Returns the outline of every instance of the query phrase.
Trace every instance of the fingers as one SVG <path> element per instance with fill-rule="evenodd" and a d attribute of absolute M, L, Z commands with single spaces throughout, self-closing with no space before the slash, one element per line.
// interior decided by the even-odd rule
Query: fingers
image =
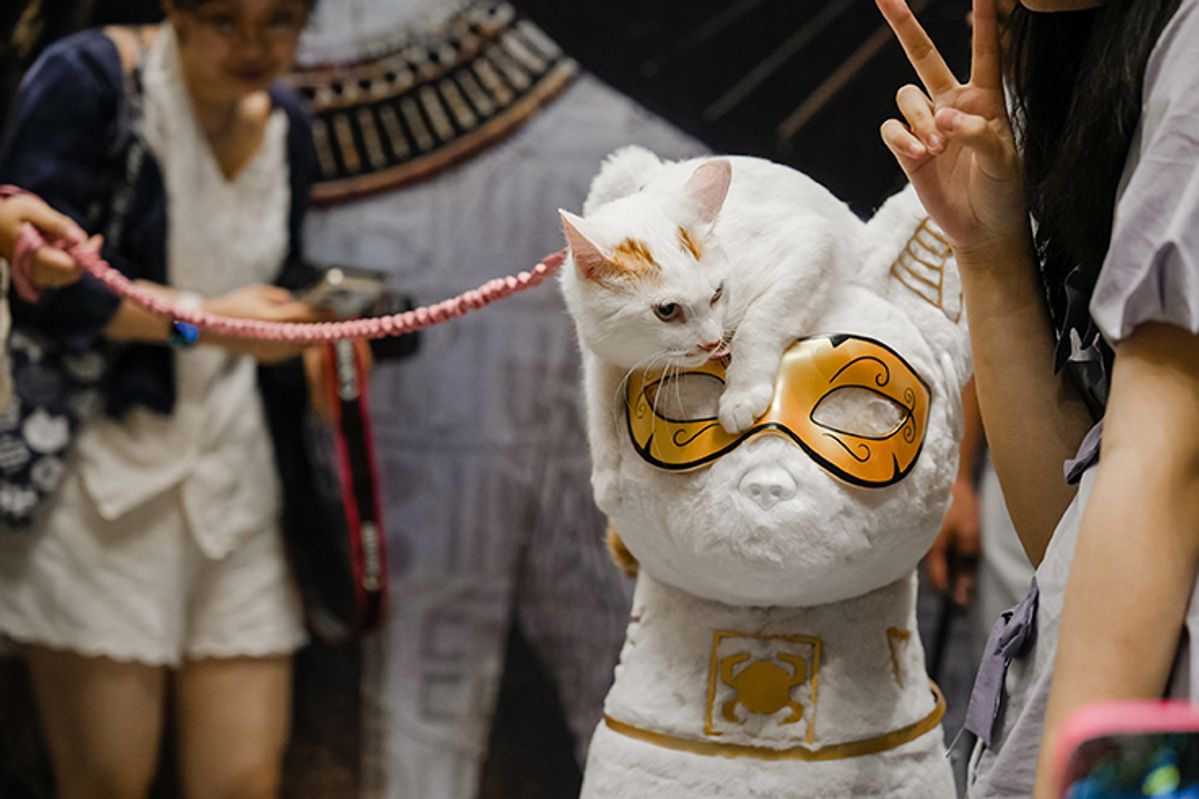
<path fill-rule="evenodd" d="M 86 233 L 70 217 L 55 210 L 34 195 L 21 195 L 6 201 L 12 206 L 18 223 L 31 223 L 44 239 L 51 241 L 65 240 L 67 245 L 78 244 L 86 239 Z"/>
<path fill-rule="evenodd" d="M 257 285 L 252 290 L 257 299 L 265 304 L 263 319 L 280 322 L 301 322 L 324 321 L 330 318 L 324 311 L 297 300 L 289 290 L 273 285 Z"/>
<path fill-rule="evenodd" d="M 286 322 L 313 322 L 330 321 L 335 318 L 333 312 L 328 309 L 315 307 L 293 299 L 274 307 L 270 312 L 271 321 Z"/>
<path fill-rule="evenodd" d="M 104 237 L 100 234 L 95 234 L 81 243 L 81 248 L 85 251 L 94 254 L 99 254 L 104 244 Z"/>
<path fill-rule="evenodd" d="M 998 90 L 1002 88 L 1001 62 L 999 32 L 995 0 L 974 0 L 972 46 L 971 83 L 980 87 Z"/>
<path fill-rule="evenodd" d="M 47 289 L 59 288 L 75 283 L 83 274 L 74 257 L 64 250 L 52 245 L 48 245 L 38 249 L 32 265 L 31 275 L 33 282 L 38 288 Z M 69 236 L 87 236 L 70 218 L 64 217 L 65 222 L 56 229 L 41 227 L 41 223 L 36 220 L 29 219 L 42 233 L 51 233 L 55 238 L 65 239 Z M 103 236 L 96 235 L 87 240 L 72 238 L 66 240 L 76 244 L 93 253 L 99 253 L 103 243 Z"/>
<path fill-rule="evenodd" d="M 961 607 L 969 607 L 973 600 L 977 581 L 977 559 L 962 559 L 956 565 L 954 572 L 954 584 L 952 588 L 952 597 L 954 602 Z"/>
<path fill-rule="evenodd" d="M 945 151 L 945 138 L 936 128 L 933 103 L 917 86 L 908 83 L 897 92 L 897 105 L 907 122 L 908 128 L 924 145 L 930 154 L 938 155 Z"/>
<path fill-rule="evenodd" d="M 275 303 L 282 305 L 295 303 L 295 296 L 289 291 L 281 287 L 272 285 L 261 285 L 256 287 L 258 296 L 265 301 Z"/>
<path fill-rule="evenodd" d="M 50 247 L 43 247 L 38 252 L 32 268 L 32 277 L 34 284 L 40 288 L 59 288 L 75 282 L 82 274 L 78 268 L 74 259 L 64 251 Z"/>
<path fill-rule="evenodd" d="M 998 180 L 1009 180 L 1019 168 L 1013 143 L 998 132 L 984 117 L 965 113 L 953 108 L 942 108 L 937 111 L 935 117 L 936 128 L 950 139 L 967 147 L 975 153 L 979 169 L 988 177 Z"/>
<path fill-rule="evenodd" d="M 77 244 L 82 242 L 87 238 L 86 234 L 73 219 L 52 209 L 41 202 L 30 206 L 24 215 L 25 220 L 33 224 L 47 240 L 62 239 L 71 244 Z"/>
<path fill-rule="evenodd" d="M 951 591 L 954 602 L 961 607 L 968 607 L 973 600 L 977 579 L 979 560 L 979 540 L 977 526 L 964 525 L 959 528 L 957 536 L 951 546 L 948 560 L 949 578 L 952 583 Z"/>
<path fill-rule="evenodd" d="M 891 27 L 929 94 L 934 100 L 958 88 L 958 81 L 904 0 L 876 0 L 877 5 Z"/>
<path fill-rule="evenodd" d="M 880 132 L 884 143 L 893 154 L 906 174 L 910 176 L 920 168 L 931 156 L 926 146 L 902 123 L 896 119 L 890 119 L 883 123 Z"/>
<path fill-rule="evenodd" d="M 943 529 L 925 558 L 925 568 L 927 577 L 934 588 L 941 593 L 949 590 L 947 537 L 951 532 Z"/>
<path fill-rule="evenodd" d="M 263 303 L 269 305 L 285 305 L 295 303 L 296 299 L 292 292 L 279 286 L 268 284 L 253 284 L 231 292 L 228 296 L 237 298 L 254 303 Z"/>

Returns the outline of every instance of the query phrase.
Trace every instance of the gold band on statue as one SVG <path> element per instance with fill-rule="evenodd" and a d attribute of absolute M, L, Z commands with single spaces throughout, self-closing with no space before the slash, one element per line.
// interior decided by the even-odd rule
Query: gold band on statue
<path fill-rule="evenodd" d="M 936 702 L 933 710 L 923 718 L 905 727 L 874 737 L 820 747 L 814 749 L 802 746 L 780 749 L 757 746 L 729 744 L 687 739 L 643 729 L 617 720 L 605 714 L 605 722 L 614 732 L 664 748 L 705 756 L 716 756 L 732 758 L 749 758 L 772 761 L 788 760 L 811 761 L 828 761 L 870 755 L 890 750 L 917 739 L 939 725 L 945 713 L 946 702 L 938 686 L 930 680 L 930 686 Z"/>

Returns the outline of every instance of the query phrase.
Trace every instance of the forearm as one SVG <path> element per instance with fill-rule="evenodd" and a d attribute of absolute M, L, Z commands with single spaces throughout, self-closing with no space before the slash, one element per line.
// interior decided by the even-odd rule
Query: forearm
<path fill-rule="evenodd" d="M 173 320 L 151 312 L 125 297 L 104 330 L 104 334 L 109 340 L 164 344 L 170 340 Z M 203 331 L 199 342 L 201 346 L 219 347 L 237 355 L 248 355 L 264 362 L 276 362 L 299 356 L 302 351 L 302 347 L 285 342 L 260 341 L 251 339 L 241 339 Z M 169 302 L 178 303 L 180 294 L 175 289 L 148 281 L 137 281 L 140 287 L 159 295 Z M 204 309 L 219 314 L 223 308 L 218 304 L 212 308 L 213 300 L 207 300 Z"/>
<path fill-rule="evenodd" d="M 1142 458 L 1105 455 L 1081 527 L 1067 587 L 1053 681 L 1044 727 L 1036 798 L 1053 798 L 1048 771 L 1059 728 L 1071 712 L 1088 703 L 1120 699 L 1159 699 L 1164 695 L 1199 562 L 1199 474 L 1178 481 Z"/>
<path fill-rule="evenodd" d="M 1199 338 L 1178 328 L 1151 323 L 1142 326 L 1117 349 L 1098 475 L 1083 515 L 1066 591 L 1054 677 L 1046 719 L 1036 797 L 1049 797 L 1048 762 L 1061 723 L 1072 711 L 1085 703 L 1118 698 L 1159 698 L 1164 694 L 1199 565 Z"/>
<path fill-rule="evenodd" d="M 123 298 L 115 313 L 103 330 L 105 337 L 111 340 L 152 343 L 166 343 L 170 334 L 170 319 L 151 312 L 127 298 Z M 141 287 L 161 293 L 169 298 L 174 297 L 174 292 L 168 288 L 143 281 L 137 281 Z"/>
<path fill-rule="evenodd" d="M 1086 406 L 1069 383 L 1066 374 L 1054 374 L 1054 337 L 1030 243 L 1026 240 L 1003 248 L 992 248 L 982 254 L 958 253 L 965 301 L 969 316 L 978 401 L 989 447 L 1011 517 L 1030 561 L 1038 565 L 1057 523 L 1074 494 L 1074 488 L 1065 483 L 1061 464 L 1072 456 L 1093 422 Z"/>

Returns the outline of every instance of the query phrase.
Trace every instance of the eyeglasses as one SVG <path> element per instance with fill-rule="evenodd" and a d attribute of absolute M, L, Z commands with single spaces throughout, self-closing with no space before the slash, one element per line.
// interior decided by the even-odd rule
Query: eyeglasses
<path fill-rule="evenodd" d="M 250 19 L 243 15 L 227 10 L 198 10 L 191 13 L 198 23 L 220 38 L 230 43 L 246 42 L 251 44 L 261 42 L 270 44 L 290 42 L 298 38 L 306 24 L 308 15 L 305 7 L 298 3 L 291 6 L 272 9 L 264 18 Z"/>

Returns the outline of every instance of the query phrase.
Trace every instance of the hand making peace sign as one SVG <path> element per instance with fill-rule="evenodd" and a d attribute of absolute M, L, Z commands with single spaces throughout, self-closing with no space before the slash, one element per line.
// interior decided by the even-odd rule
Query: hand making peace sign
<path fill-rule="evenodd" d="M 882 125 L 881 136 L 920 195 L 923 204 L 959 252 L 980 253 L 1001 243 L 1028 239 L 1028 219 L 1020 156 L 1017 152 L 1003 93 L 999 36 L 995 0 L 974 0 L 972 72 L 968 83 L 959 83 L 904 0 L 875 0 L 925 87 L 908 84 L 897 92 L 897 105 L 906 122 L 891 118 Z"/>

